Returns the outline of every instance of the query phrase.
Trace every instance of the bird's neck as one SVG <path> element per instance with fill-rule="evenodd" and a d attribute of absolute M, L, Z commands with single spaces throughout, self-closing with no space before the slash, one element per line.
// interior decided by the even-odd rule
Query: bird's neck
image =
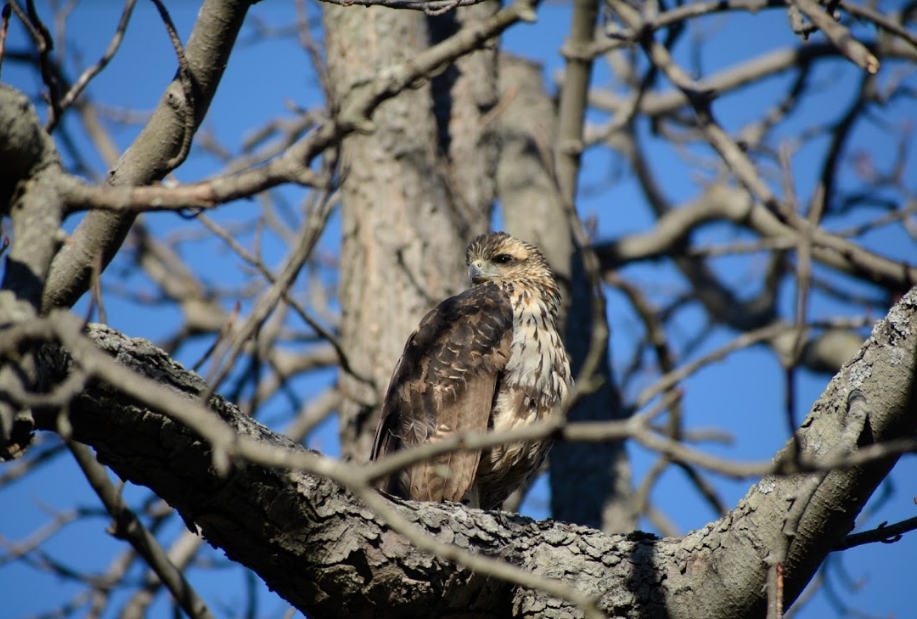
<path fill-rule="evenodd" d="M 526 281 L 520 282 L 504 282 L 501 287 L 511 299 L 515 314 L 533 312 L 540 314 L 544 314 L 544 318 L 550 322 L 552 326 L 556 323 L 560 297 L 556 284 L 552 281 Z"/>

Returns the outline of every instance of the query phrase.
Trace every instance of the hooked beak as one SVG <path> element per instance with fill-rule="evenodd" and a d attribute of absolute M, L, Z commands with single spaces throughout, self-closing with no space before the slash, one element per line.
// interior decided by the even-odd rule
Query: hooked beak
<path fill-rule="evenodd" d="M 488 279 L 484 274 L 482 261 L 476 260 L 468 265 L 468 279 L 474 284 L 484 283 Z"/>

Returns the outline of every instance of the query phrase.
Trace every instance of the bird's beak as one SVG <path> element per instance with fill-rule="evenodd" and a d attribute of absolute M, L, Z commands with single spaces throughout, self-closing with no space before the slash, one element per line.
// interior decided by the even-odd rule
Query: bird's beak
<path fill-rule="evenodd" d="M 480 260 L 475 260 L 468 265 L 468 279 L 474 284 L 479 284 L 485 282 L 488 278 L 485 276 L 483 268 L 483 262 Z"/>

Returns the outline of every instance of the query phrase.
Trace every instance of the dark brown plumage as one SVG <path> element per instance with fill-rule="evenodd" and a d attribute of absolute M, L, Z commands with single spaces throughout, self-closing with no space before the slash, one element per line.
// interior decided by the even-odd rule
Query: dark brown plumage
<path fill-rule="evenodd" d="M 410 336 L 394 372 L 384 402 L 372 452 L 372 459 L 457 432 L 503 431 L 542 420 L 565 400 L 572 384 L 567 355 L 555 326 L 559 292 L 549 266 L 538 248 L 503 233 L 492 233 L 474 238 L 467 250 L 466 257 L 472 288 L 443 301 L 423 318 L 417 330 Z M 511 493 L 537 471 L 550 446 L 547 441 L 527 441 L 495 447 L 484 451 L 463 451 L 446 454 L 431 461 L 416 463 L 378 482 L 380 489 L 405 498 L 430 501 L 463 501 L 488 509 L 498 508 Z"/>

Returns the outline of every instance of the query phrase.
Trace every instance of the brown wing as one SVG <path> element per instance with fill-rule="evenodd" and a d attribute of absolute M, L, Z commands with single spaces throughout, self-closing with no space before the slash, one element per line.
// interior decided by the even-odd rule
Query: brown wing
<path fill-rule="evenodd" d="M 371 456 L 375 460 L 400 449 L 407 448 L 456 432 L 486 432 L 499 375 L 509 359 L 513 334 L 513 315 L 509 297 L 493 284 L 472 287 L 463 293 L 445 300 L 427 314 L 409 339 L 392 377 L 383 406 Z M 431 461 L 420 462 L 377 482 L 379 488 L 405 498 L 428 501 L 460 501 L 472 486 L 480 458 L 480 451 L 448 453 Z"/>

